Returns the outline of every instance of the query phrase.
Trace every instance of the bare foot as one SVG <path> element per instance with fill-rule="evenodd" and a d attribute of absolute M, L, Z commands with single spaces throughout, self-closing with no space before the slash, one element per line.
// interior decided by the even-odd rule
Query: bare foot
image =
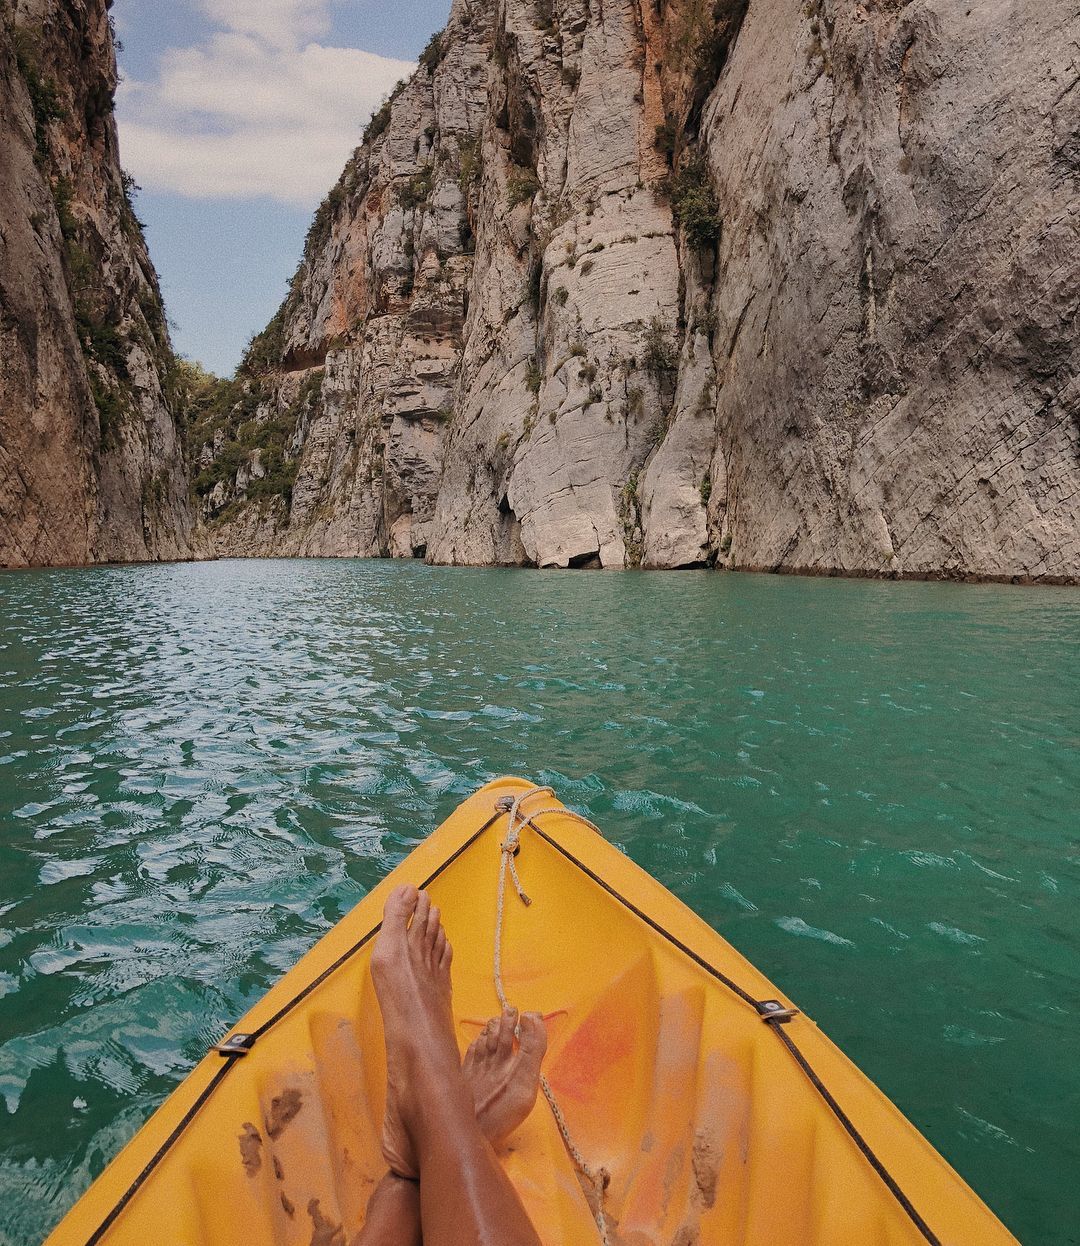
<path fill-rule="evenodd" d="M 461 1069 L 473 1095 L 477 1121 L 481 1131 L 493 1146 L 500 1144 L 526 1119 L 535 1104 L 539 1087 L 540 1065 L 547 1048 L 547 1035 L 543 1020 L 538 1013 L 522 1013 L 519 1023 L 517 1010 L 509 1010 L 488 1022 L 483 1032 L 469 1047 Z M 519 1028 L 519 1041 L 515 1051 L 515 1027 Z"/>
<path fill-rule="evenodd" d="M 372 977 L 383 1020 L 387 1059 L 388 1084 L 382 1143 L 383 1153 L 392 1173 L 412 1180 L 419 1176 L 416 1141 L 413 1134 L 425 1086 L 435 1086 L 440 1079 L 459 1077 L 459 1058 L 453 1032 L 450 973 L 452 951 L 440 923 L 439 909 L 431 905 L 429 895 L 409 885 L 396 888 L 386 903 L 382 926 L 371 959 Z"/>

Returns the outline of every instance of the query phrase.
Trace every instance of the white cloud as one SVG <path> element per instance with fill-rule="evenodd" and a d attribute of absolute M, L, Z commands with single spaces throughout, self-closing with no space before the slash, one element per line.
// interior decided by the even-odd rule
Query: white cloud
<path fill-rule="evenodd" d="M 336 180 L 368 117 L 397 81 L 412 72 L 413 63 L 385 58 L 357 49 L 327 46 L 315 40 L 329 29 L 327 0 L 199 0 L 199 7 L 218 27 L 201 45 L 167 51 L 154 81 L 124 81 L 117 96 L 123 161 L 143 187 L 201 198 L 239 198 L 264 195 L 293 206 L 309 207 L 318 202 Z"/>
<path fill-rule="evenodd" d="M 198 0 L 201 11 L 217 25 L 227 30 L 257 36 L 276 46 L 292 47 L 325 34 L 330 27 L 327 0 Z"/>

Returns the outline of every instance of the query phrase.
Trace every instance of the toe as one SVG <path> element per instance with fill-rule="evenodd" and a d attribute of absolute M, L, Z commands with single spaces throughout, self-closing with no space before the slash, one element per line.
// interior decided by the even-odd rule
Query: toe
<path fill-rule="evenodd" d="M 418 901 L 418 891 L 411 883 L 396 887 L 387 899 L 383 916 L 383 930 L 391 934 L 404 933 L 410 917 L 416 909 Z"/>
<path fill-rule="evenodd" d="M 483 1031 L 479 1036 L 470 1043 L 462 1063 L 463 1072 L 467 1074 L 473 1070 L 480 1059 L 485 1049 L 485 1037 Z"/>
<path fill-rule="evenodd" d="M 422 890 L 418 894 L 413 913 L 413 919 L 409 927 L 410 943 L 419 948 L 423 948 L 426 939 L 427 921 L 431 903 L 429 894 Z"/>
<path fill-rule="evenodd" d="M 424 938 L 424 946 L 429 959 L 433 965 L 438 963 L 436 948 L 437 938 L 442 931 L 441 924 L 441 912 L 437 906 L 431 905 L 427 917 Z"/>
<path fill-rule="evenodd" d="M 440 954 L 439 967 L 444 974 L 449 974 L 451 966 L 453 954 L 453 949 L 449 942 L 444 935 L 443 946 Z"/>
<path fill-rule="evenodd" d="M 499 1018 L 492 1018 L 487 1022 L 483 1035 L 485 1050 L 487 1054 L 494 1054 L 498 1046 Z"/>
<path fill-rule="evenodd" d="M 516 1009 L 505 1009 L 497 1025 L 496 1040 L 497 1049 L 500 1055 L 508 1055 L 512 1053 L 515 1034 L 518 1022 L 518 1013 Z"/>
<path fill-rule="evenodd" d="M 518 1028 L 521 1058 L 530 1065 L 534 1065 L 538 1071 L 547 1047 L 547 1032 L 542 1016 L 538 1013 L 522 1013 Z"/>

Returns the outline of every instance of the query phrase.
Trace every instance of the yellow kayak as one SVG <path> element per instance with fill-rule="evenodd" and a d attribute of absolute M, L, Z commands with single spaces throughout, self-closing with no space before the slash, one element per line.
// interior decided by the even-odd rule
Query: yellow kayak
<path fill-rule="evenodd" d="M 513 1005 L 545 1014 L 550 1039 L 545 1068 L 548 1092 L 508 1144 L 504 1163 L 545 1246 L 726 1246 L 730 1243 L 794 1246 L 1015 1244 L 1016 1240 L 908 1121 L 787 998 L 715 932 L 546 790 L 504 777 L 472 796 L 297 964 L 195 1069 L 97 1180 L 48 1239 L 48 1246 L 349 1246 L 362 1223 L 369 1194 L 385 1170 L 379 1146 L 386 1060 L 368 963 L 386 895 L 400 882 L 428 887 L 453 947 L 454 1012 L 462 1051 L 499 1007 L 498 983 Z"/>

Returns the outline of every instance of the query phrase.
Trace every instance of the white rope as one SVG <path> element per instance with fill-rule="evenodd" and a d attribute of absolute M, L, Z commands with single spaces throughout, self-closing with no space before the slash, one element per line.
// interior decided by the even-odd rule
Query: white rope
<path fill-rule="evenodd" d="M 509 822 L 507 834 L 502 844 L 497 894 L 497 915 L 494 946 L 494 983 L 499 1002 L 504 1010 L 512 1007 L 506 995 L 502 978 L 502 946 L 506 877 L 509 872 L 519 899 L 527 906 L 533 902 L 522 887 L 515 863 L 521 831 L 532 819 L 546 814 L 557 813 L 583 823 L 594 830 L 599 831 L 588 819 L 560 807 L 544 809 L 527 816 L 520 815 L 520 806 L 526 801 L 541 794 L 555 796 L 551 787 L 536 787 L 518 795 L 509 810 Z M 603 1201 L 609 1177 L 605 1169 L 596 1170 L 587 1162 L 574 1142 L 563 1113 L 545 1076 L 542 1072 L 539 1079 L 540 1087 L 549 1105 L 567 1151 L 578 1169 L 593 1188 L 596 1196 L 595 1220 L 603 1246 L 609 1246 L 609 1237 Z"/>

